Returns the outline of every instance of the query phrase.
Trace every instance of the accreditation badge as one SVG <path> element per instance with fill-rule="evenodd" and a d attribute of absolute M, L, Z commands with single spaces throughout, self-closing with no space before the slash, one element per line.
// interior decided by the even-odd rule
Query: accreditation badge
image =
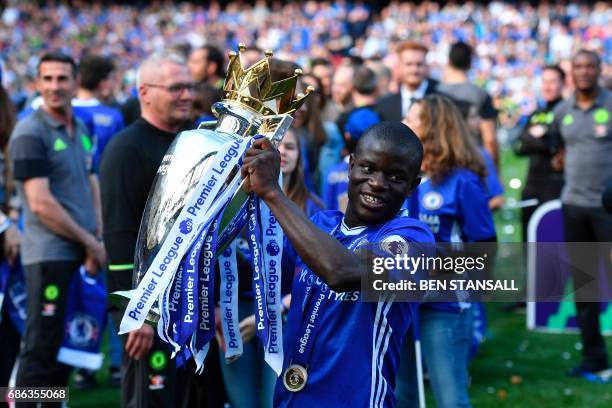
<path fill-rule="evenodd" d="M 306 368 L 300 365 L 294 364 L 286 368 L 283 374 L 283 383 L 286 389 L 291 392 L 297 392 L 301 390 L 305 387 L 308 377 Z"/>
<path fill-rule="evenodd" d="M 602 138 L 606 136 L 607 132 L 607 125 L 595 125 L 594 128 L 594 133 L 595 137 L 600 138 Z"/>
<path fill-rule="evenodd" d="M 529 127 L 529 133 L 532 137 L 536 138 L 539 138 L 543 136 L 546 132 L 546 128 L 544 126 L 540 125 L 534 125 Z"/>

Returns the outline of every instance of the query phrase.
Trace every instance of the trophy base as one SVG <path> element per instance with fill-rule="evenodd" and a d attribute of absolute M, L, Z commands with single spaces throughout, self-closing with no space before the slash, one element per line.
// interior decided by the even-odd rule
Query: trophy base
<path fill-rule="evenodd" d="M 120 311 L 124 313 L 131 299 L 134 295 L 135 289 L 124 291 L 119 291 L 113 292 L 109 294 L 109 299 L 112 304 L 117 307 Z M 148 313 L 145 322 L 151 326 L 155 327 L 160 319 L 159 310 L 156 304 L 155 304 Z"/>

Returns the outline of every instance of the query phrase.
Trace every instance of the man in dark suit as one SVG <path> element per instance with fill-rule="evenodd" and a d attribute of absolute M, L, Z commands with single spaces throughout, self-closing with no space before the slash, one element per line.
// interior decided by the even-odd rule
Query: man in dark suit
<path fill-rule="evenodd" d="M 398 45 L 397 51 L 401 77 L 400 92 L 396 93 L 390 94 L 380 99 L 376 105 L 375 109 L 383 121 L 393 120 L 400 121 L 405 117 L 412 103 L 428 94 L 434 93 L 438 82 L 428 77 L 428 67 L 426 62 L 427 48 L 418 42 L 412 41 L 404 41 Z"/>

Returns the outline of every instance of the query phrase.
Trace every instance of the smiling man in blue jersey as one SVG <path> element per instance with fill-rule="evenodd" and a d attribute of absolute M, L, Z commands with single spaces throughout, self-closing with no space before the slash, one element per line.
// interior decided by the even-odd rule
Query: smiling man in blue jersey
<path fill-rule="evenodd" d="M 418 175 L 423 153 L 422 146 L 415 134 L 406 126 L 398 122 L 383 122 L 368 129 L 361 138 L 350 160 L 349 169 L 348 204 L 345 216 L 339 211 L 319 211 L 311 220 L 278 188 L 279 154 L 266 139 L 257 140 L 246 154 L 242 174 L 247 179 L 247 187 L 266 202 L 282 226 L 288 240 L 283 259 L 284 266 L 296 265 L 299 271 L 293 280 L 292 303 L 285 332 L 283 372 L 277 382 L 274 400 L 275 407 L 391 407 L 395 406 L 394 387 L 402 339 L 411 323 L 416 307 L 414 303 L 394 303 L 389 301 L 363 302 L 360 291 L 362 278 L 373 269 L 373 256 L 363 245 L 389 242 L 398 245 L 380 245 L 390 247 L 408 247 L 409 243 L 433 243 L 433 236 L 426 226 L 417 220 L 397 215 L 403 202 L 420 181 Z"/>

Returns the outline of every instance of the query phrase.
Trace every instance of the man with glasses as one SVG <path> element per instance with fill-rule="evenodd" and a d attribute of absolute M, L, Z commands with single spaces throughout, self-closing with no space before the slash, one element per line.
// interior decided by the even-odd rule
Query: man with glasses
<path fill-rule="evenodd" d="M 134 253 L 139 227 L 149 192 L 162 159 L 177 133 L 188 127 L 193 99 L 193 84 L 185 61 L 177 54 L 162 52 L 151 56 L 143 62 L 138 71 L 138 93 L 141 106 L 141 117 L 115 136 L 108 145 L 102 157 L 100 169 L 105 242 L 108 246 L 108 292 L 131 289 Z M 122 364 L 122 406 L 135 407 L 155 407 L 182 406 L 181 400 L 187 394 L 174 390 L 179 383 L 176 377 L 175 360 L 171 360 L 169 349 L 154 333 L 154 328 L 145 324 L 142 328 L 121 337 L 125 347 Z M 113 310 L 113 319 L 118 328 L 122 317 L 122 311 Z"/>

